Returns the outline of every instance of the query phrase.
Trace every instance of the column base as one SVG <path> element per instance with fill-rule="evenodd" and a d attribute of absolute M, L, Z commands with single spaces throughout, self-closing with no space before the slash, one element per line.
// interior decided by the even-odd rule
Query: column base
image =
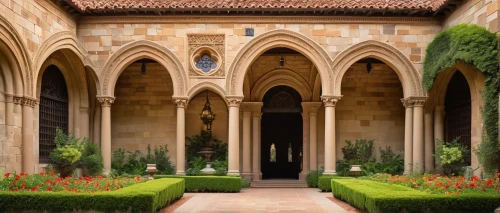
<path fill-rule="evenodd" d="M 336 171 L 334 170 L 325 170 L 323 173 L 323 175 L 337 175 Z"/>
<path fill-rule="evenodd" d="M 253 173 L 252 176 L 252 181 L 261 181 L 262 179 L 262 174 L 260 173 Z"/>
<path fill-rule="evenodd" d="M 308 173 L 302 173 L 304 172 L 300 173 L 299 174 L 299 180 L 306 180 L 307 174 Z"/>
<path fill-rule="evenodd" d="M 250 172 L 243 172 L 241 175 L 242 178 L 251 178 L 252 177 L 252 173 Z"/>
<path fill-rule="evenodd" d="M 175 175 L 183 176 L 186 175 L 185 171 L 176 171 Z"/>
<path fill-rule="evenodd" d="M 105 171 L 107 170 L 103 171 L 103 176 L 105 177 L 109 177 L 110 171 Z"/>
<path fill-rule="evenodd" d="M 412 173 L 409 171 L 404 171 L 403 175 L 410 175 Z"/>
<path fill-rule="evenodd" d="M 240 176 L 240 172 L 237 170 L 229 170 L 227 173 L 228 176 Z"/>

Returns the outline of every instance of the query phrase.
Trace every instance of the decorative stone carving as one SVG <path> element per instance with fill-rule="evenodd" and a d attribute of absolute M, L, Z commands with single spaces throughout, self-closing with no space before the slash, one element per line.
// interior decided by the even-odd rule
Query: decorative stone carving
<path fill-rule="evenodd" d="M 226 92 L 225 91 L 222 87 L 215 83 L 208 81 L 203 81 L 190 88 L 187 94 L 188 98 L 191 99 L 200 92 L 207 89 L 211 91 L 216 93 L 222 97 L 224 97 L 226 96 Z"/>
<path fill-rule="evenodd" d="M 335 107 L 337 102 L 341 99 L 341 96 L 323 96 L 322 98 L 321 96 L 322 102 L 323 102 L 325 107 Z"/>
<path fill-rule="evenodd" d="M 408 97 L 410 98 L 402 99 L 401 100 L 402 102 L 405 107 L 405 108 L 418 106 L 420 107 L 424 106 L 425 103 L 427 99 L 427 97 Z"/>
<path fill-rule="evenodd" d="M 320 102 L 303 102 L 301 103 L 303 112 L 303 117 L 309 119 L 309 115 L 312 114 L 317 114 L 317 113 L 319 109 L 322 105 L 322 103 Z"/>
<path fill-rule="evenodd" d="M 186 99 L 173 99 L 173 103 L 176 104 L 177 108 L 186 108 L 188 103 L 188 100 Z"/>
<path fill-rule="evenodd" d="M 290 70 L 286 69 L 276 69 L 268 72 L 258 79 L 252 88 L 251 93 L 251 100 L 257 101 L 261 101 L 268 90 L 276 86 L 285 85 L 294 88 L 301 95 L 302 101 L 308 101 L 312 99 L 312 90 L 308 82 L 298 74 Z"/>
<path fill-rule="evenodd" d="M 13 98 L 14 104 L 16 104 L 24 106 L 28 106 L 33 108 L 38 104 L 38 100 L 35 99 L 30 97 L 15 97 Z"/>
<path fill-rule="evenodd" d="M 227 102 L 229 107 L 239 107 L 243 99 L 242 97 L 228 97 L 227 99 L 226 97 L 226 102 Z"/>
<path fill-rule="evenodd" d="M 100 102 L 102 106 L 107 107 L 109 107 L 114 103 L 115 97 L 103 96 L 99 96 L 101 97 L 97 97 L 98 101 Z"/>
<path fill-rule="evenodd" d="M 188 42 L 188 53 L 190 57 L 189 68 L 189 76 L 225 76 L 224 66 L 225 62 L 225 34 L 187 34 Z"/>

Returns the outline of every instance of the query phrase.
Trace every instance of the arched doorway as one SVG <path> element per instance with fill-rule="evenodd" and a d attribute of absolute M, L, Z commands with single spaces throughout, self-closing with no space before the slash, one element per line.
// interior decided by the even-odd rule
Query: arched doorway
<path fill-rule="evenodd" d="M 261 132 L 261 164 L 263 179 L 281 178 L 292 179 L 298 179 L 301 170 L 302 142 L 302 118 L 301 97 L 299 93 L 291 87 L 285 86 L 276 86 L 267 91 L 263 99 L 264 104 L 262 110 L 263 114 L 261 124 L 262 125 Z"/>
<path fill-rule="evenodd" d="M 471 163 L 471 157 L 470 153 L 471 149 L 471 97 L 470 88 L 466 78 L 460 71 L 456 71 L 453 75 L 447 87 L 445 99 L 445 120 L 446 124 L 445 129 L 446 137 L 446 141 L 451 141 L 459 137 L 459 143 L 468 148 L 469 152 L 468 158 L 464 159 L 469 166 Z"/>
<path fill-rule="evenodd" d="M 66 83 L 63 75 L 57 66 L 51 65 L 47 67 L 42 76 L 40 95 L 39 116 L 39 153 L 40 163 L 46 163 L 50 162 L 49 154 L 55 147 L 54 139 L 56 134 L 56 128 L 60 128 L 68 135 L 69 111 L 68 93 Z"/>

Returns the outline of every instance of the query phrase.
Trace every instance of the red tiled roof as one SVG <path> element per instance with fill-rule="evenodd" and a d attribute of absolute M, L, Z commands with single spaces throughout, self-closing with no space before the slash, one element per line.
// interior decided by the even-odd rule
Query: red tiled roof
<path fill-rule="evenodd" d="M 163 9 L 252 9 L 266 8 L 267 9 L 275 8 L 298 9 L 363 9 L 402 10 L 428 10 L 435 11 L 448 0 L 65 0 L 72 3 L 82 11 L 91 10 L 135 9 L 152 9 L 156 8 Z"/>

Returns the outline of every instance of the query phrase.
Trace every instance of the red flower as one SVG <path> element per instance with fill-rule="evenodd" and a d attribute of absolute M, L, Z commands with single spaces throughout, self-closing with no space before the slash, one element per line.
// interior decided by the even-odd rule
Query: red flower
<path fill-rule="evenodd" d="M 20 176 L 24 176 L 22 177 L 26 176 L 26 173 L 22 172 L 20 172 Z"/>
<path fill-rule="evenodd" d="M 470 183 L 470 187 L 473 188 L 477 186 L 475 183 Z"/>
<path fill-rule="evenodd" d="M 15 180 L 19 180 L 20 178 L 20 176 L 18 175 L 16 175 Z"/>
<path fill-rule="evenodd" d="M 38 191 L 37 187 L 35 186 L 33 186 L 32 189 L 32 191 Z"/>
<path fill-rule="evenodd" d="M 46 189 L 49 191 L 53 190 L 52 189 L 52 186 L 50 186 Z"/>
<path fill-rule="evenodd" d="M 472 176 L 471 179 L 472 181 L 476 181 L 480 179 L 479 178 L 478 176 Z"/>
<path fill-rule="evenodd" d="M 488 186 L 492 186 L 493 184 L 491 179 L 487 181 L 486 185 Z"/>
<path fill-rule="evenodd" d="M 45 174 L 43 171 L 41 172 L 40 173 L 41 176 L 45 176 Z"/>
<path fill-rule="evenodd" d="M 5 175 L 4 173 L 4 177 L 7 178 L 10 176 L 10 173 L 6 173 Z"/>

